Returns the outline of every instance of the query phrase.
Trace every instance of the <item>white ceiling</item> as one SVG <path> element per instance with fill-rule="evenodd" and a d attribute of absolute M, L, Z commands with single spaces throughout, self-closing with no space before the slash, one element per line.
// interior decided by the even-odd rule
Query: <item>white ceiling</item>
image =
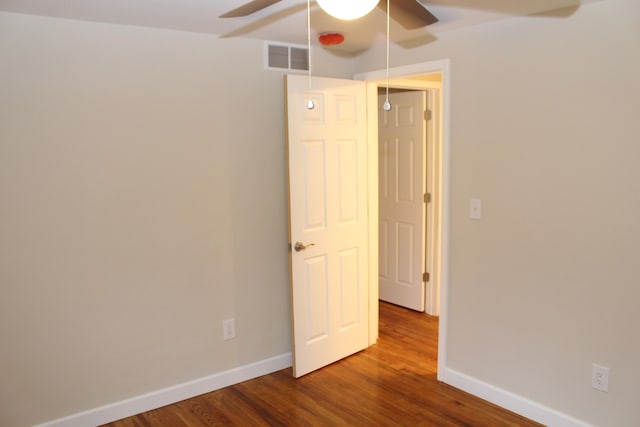
<path fill-rule="evenodd" d="M 284 0 L 248 17 L 219 19 L 220 15 L 251 0 L 0 0 L 0 10 L 21 13 L 90 21 L 172 29 L 186 31 L 217 34 L 223 37 L 246 37 L 272 41 L 300 44 L 306 44 L 306 0 Z M 493 20 L 556 11 L 545 15 L 560 19 L 571 14 L 582 4 L 597 0 L 423 0 L 422 4 L 441 20 L 427 28 L 408 31 L 392 21 L 391 28 L 391 38 L 393 42 L 407 46 L 417 46 L 434 40 L 442 32 Z M 356 21 L 346 22 L 329 17 L 312 1 L 312 35 L 314 42 L 320 33 L 331 31 L 342 32 L 345 36 L 345 44 L 336 49 L 352 52 L 357 52 L 384 40 L 385 26 L 385 13 L 378 8 L 366 16 Z"/>

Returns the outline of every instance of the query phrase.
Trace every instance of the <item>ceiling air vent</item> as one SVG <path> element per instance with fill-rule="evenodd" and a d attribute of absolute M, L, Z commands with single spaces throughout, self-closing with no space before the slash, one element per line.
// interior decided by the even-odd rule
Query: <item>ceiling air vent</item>
<path fill-rule="evenodd" d="M 274 70 L 308 71 L 309 67 L 308 49 L 303 46 L 280 44 L 269 42 L 265 43 L 265 64 L 266 68 Z"/>

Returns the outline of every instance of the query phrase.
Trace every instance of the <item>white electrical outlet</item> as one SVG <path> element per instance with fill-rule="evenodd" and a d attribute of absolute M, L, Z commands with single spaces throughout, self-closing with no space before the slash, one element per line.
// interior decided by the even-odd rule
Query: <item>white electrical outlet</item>
<path fill-rule="evenodd" d="M 605 392 L 608 392 L 609 378 L 609 368 L 595 364 L 592 364 L 592 388 Z"/>
<path fill-rule="evenodd" d="M 235 320 L 233 318 L 229 319 L 223 320 L 223 339 L 225 340 L 229 340 L 235 338 Z"/>

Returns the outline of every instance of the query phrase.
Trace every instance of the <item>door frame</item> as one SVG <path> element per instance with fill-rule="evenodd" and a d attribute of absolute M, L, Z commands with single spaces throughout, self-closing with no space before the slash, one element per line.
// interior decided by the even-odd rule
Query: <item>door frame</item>
<path fill-rule="evenodd" d="M 388 70 L 388 79 L 409 79 L 430 74 L 439 73 L 442 79 L 441 84 L 440 104 L 441 120 L 440 138 L 434 144 L 437 180 L 433 195 L 437 221 L 433 224 L 440 238 L 434 241 L 432 275 L 436 285 L 431 287 L 439 290 L 440 312 L 438 346 L 438 369 L 437 378 L 441 381 L 447 365 L 446 361 L 448 318 L 449 239 L 450 183 L 450 96 L 451 79 L 449 59 L 445 59 L 392 68 Z M 370 308 L 369 325 L 369 344 L 374 344 L 378 336 L 378 201 L 378 149 L 377 90 L 380 82 L 387 78 L 387 70 L 383 69 L 355 75 L 353 79 L 367 81 L 368 158 L 369 242 L 369 304 Z M 415 87 L 419 91 L 425 88 Z"/>

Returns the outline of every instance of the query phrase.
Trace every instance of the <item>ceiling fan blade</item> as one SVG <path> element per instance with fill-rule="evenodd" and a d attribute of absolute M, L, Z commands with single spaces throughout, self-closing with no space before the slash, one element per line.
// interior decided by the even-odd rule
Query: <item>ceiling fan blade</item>
<path fill-rule="evenodd" d="M 421 3 L 416 0 L 391 0 L 391 17 L 404 28 L 408 30 L 421 28 L 438 22 L 438 18 L 429 12 Z M 381 0 L 378 4 L 379 7 L 386 12 L 386 0 Z"/>
<path fill-rule="evenodd" d="M 281 1 L 282 0 L 254 0 L 219 16 L 219 18 L 223 18 L 242 17 L 250 15 L 265 8 Z"/>

